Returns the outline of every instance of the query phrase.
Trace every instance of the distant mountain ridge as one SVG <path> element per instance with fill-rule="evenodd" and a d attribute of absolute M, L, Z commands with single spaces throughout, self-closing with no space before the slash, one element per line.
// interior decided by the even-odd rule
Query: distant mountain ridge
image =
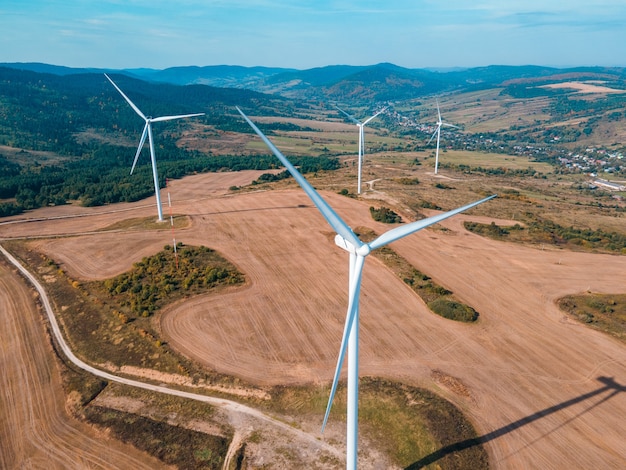
<path fill-rule="evenodd" d="M 303 70 L 275 67 L 248 67 L 233 65 L 189 66 L 172 67 L 161 70 L 143 68 L 118 70 L 91 68 L 75 68 L 37 63 L 0 63 L 4 67 L 62 76 L 95 73 L 119 73 L 150 82 L 177 85 L 208 85 L 213 87 L 243 89 L 295 99 L 305 99 L 362 102 L 400 100 L 420 97 L 425 95 L 470 89 L 507 86 L 511 83 L 536 85 L 542 81 L 564 81 L 571 77 L 581 80 L 603 80 L 621 88 L 625 86 L 626 68 L 593 67 L 559 68 L 529 65 L 525 66 L 491 66 L 445 71 L 406 68 L 389 63 L 362 66 L 334 65 Z"/>

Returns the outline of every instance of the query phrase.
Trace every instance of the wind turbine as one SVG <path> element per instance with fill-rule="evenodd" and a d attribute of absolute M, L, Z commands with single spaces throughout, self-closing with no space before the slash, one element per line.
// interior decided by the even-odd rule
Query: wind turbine
<path fill-rule="evenodd" d="M 358 126 L 359 132 L 358 159 L 358 186 L 357 190 L 359 195 L 361 192 L 361 175 L 362 163 L 364 151 L 364 126 L 373 119 L 383 112 L 386 108 L 386 107 L 382 109 L 369 118 L 362 122 L 360 121 L 337 106 L 334 106 Z"/>
<path fill-rule="evenodd" d="M 148 137 L 155 192 L 158 215 L 158 222 L 164 221 L 161 203 L 159 181 L 155 155 L 152 128 L 152 123 L 204 115 L 204 113 L 189 114 L 183 115 L 165 116 L 154 118 L 145 116 L 139 109 L 122 91 L 105 72 L 105 76 L 129 104 L 138 115 L 145 120 L 145 124 L 138 148 L 136 153 L 130 173 L 132 175 L 136 165 L 139 156 L 145 143 L 146 137 Z"/>
<path fill-rule="evenodd" d="M 441 127 L 444 126 L 459 129 L 459 127 L 443 122 L 441 116 L 439 105 L 437 99 L 437 108 L 438 116 L 437 127 L 435 131 L 429 140 L 427 145 L 431 143 L 436 133 L 437 137 L 436 151 L 435 172 L 433 173 L 437 174 L 438 170 L 438 161 L 439 155 L 440 137 Z"/>
<path fill-rule="evenodd" d="M 347 449 L 347 469 L 356 469 L 357 457 L 358 415 L 358 354 L 359 297 L 362 273 L 365 259 L 370 252 L 461 212 L 494 198 L 496 194 L 445 213 L 437 215 L 391 229 L 369 243 L 364 243 L 274 145 L 244 113 L 237 107 L 238 111 L 286 168 L 302 188 L 329 224 L 336 231 L 335 243 L 349 253 L 349 293 L 347 312 L 340 349 L 332 386 L 322 428 L 322 433 L 326 426 L 346 353 L 349 349 L 348 358 Z"/>

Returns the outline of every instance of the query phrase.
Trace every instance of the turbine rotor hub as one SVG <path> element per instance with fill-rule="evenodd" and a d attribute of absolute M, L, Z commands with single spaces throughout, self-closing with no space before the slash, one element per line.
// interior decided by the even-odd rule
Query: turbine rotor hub
<path fill-rule="evenodd" d="M 368 255 L 371 251 L 371 249 L 368 244 L 362 244 L 357 247 L 349 241 L 340 235 L 338 233 L 335 237 L 335 244 L 344 250 L 350 253 L 360 256 L 364 257 Z"/>

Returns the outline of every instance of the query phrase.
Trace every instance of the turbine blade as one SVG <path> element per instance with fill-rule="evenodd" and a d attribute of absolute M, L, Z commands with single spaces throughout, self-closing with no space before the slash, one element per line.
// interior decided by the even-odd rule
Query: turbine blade
<path fill-rule="evenodd" d="M 438 122 L 441 123 L 442 120 L 439 106 L 438 102 L 438 98 L 436 101 L 437 106 L 438 118 Z M 438 124 L 440 125 L 442 124 Z"/>
<path fill-rule="evenodd" d="M 443 122 L 442 121 L 442 125 L 448 127 L 454 128 L 456 129 L 460 129 L 460 127 L 450 124 Z"/>
<path fill-rule="evenodd" d="M 357 248 L 363 245 L 361 241 L 352 230 L 308 182 L 289 161 L 242 111 L 239 107 L 235 107 L 238 111 L 268 147 L 281 162 L 302 188 L 312 201 L 333 229 L 340 235 L 351 243 Z"/>
<path fill-rule="evenodd" d="M 146 116 L 142 113 L 139 109 L 122 91 L 113 81 L 106 73 L 104 75 L 124 98 L 135 111 L 135 112 L 145 120 L 147 120 Z"/>
<path fill-rule="evenodd" d="M 335 106 L 336 108 L 356 124 L 359 125 L 362 123 L 359 121 L 351 115 L 337 106 Z"/>
<path fill-rule="evenodd" d="M 172 120 L 191 117 L 200 116 L 206 114 L 204 113 L 196 113 L 194 114 L 179 115 L 171 116 L 165 116 L 154 118 L 151 119 L 152 122 L 158 122 Z"/>
<path fill-rule="evenodd" d="M 496 197 L 495 194 L 488 197 L 471 203 L 453 210 L 424 219 L 407 224 L 393 229 L 383 234 L 368 244 L 371 250 L 379 248 L 429 226 L 439 222 L 459 213 L 469 209 Z"/>
<path fill-rule="evenodd" d="M 321 432 L 323 433 L 327 423 L 338 384 L 338 382 L 347 349 L 349 337 L 359 305 L 359 295 L 361 283 L 362 273 L 365 257 L 356 254 L 356 260 L 354 270 L 354 279 L 351 280 L 349 302 L 345 325 L 336 368 L 329 398 Z"/>
<path fill-rule="evenodd" d="M 386 107 L 376 113 L 365 121 L 363 122 L 363 126 L 365 125 L 373 119 L 379 115 L 387 109 Z"/>
<path fill-rule="evenodd" d="M 150 122 L 146 121 L 142 135 L 133 163 L 130 173 L 132 175 L 134 170 L 140 154 L 144 145 L 146 138 L 148 134 L 148 129 L 149 123 Z"/>
<path fill-rule="evenodd" d="M 440 128 L 441 127 L 437 126 L 437 129 L 436 129 L 427 143 L 427 145 L 430 144 L 433 139 L 438 132 Z"/>

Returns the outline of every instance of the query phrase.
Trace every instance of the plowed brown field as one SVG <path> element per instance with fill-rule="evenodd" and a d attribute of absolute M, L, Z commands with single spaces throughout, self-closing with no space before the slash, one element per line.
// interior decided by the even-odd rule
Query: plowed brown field
<path fill-rule="evenodd" d="M 38 311 L 33 293 L 14 270 L 0 261 L 0 390 L 0 469 L 30 468 L 35 469 L 97 468 L 102 469 L 148 469 L 169 468 L 146 454 L 105 436 L 94 429 L 70 417 L 65 409 L 65 397 L 61 386 L 60 377 L 51 346 L 44 333 L 42 317 Z"/>
<path fill-rule="evenodd" d="M 481 313 L 476 325 L 456 324 L 432 314 L 419 298 L 399 279 L 373 257 L 366 261 L 361 297 L 361 374 L 390 378 L 434 389 L 456 403 L 473 419 L 486 444 L 494 469 L 554 468 L 626 468 L 626 440 L 623 435 L 626 412 L 626 347 L 612 338 L 568 320 L 553 302 L 562 295 L 590 290 L 596 292 L 626 292 L 626 257 L 539 249 L 493 241 L 465 232 L 462 220 L 492 220 L 463 214 L 443 223 L 447 231 L 426 229 L 391 245 L 394 250 Z M 203 244 L 219 251 L 244 272 L 250 282 L 246 288 L 216 296 L 198 297 L 170 308 L 160 316 L 162 331 L 172 347 L 215 370 L 261 384 L 330 383 L 343 328 L 347 299 L 347 254 L 334 245 L 330 228 L 300 189 L 224 195 L 228 186 L 241 184 L 223 174 L 198 175 L 171 183 L 175 212 L 191 216 L 191 227 L 177 231 L 176 239 L 188 244 Z M 167 231 L 89 234 L 34 241 L 77 279 L 101 279 L 128 270 L 134 261 L 161 249 L 170 239 Z M 0 226 L 0 236 L 80 233 L 103 227 L 117 219 L 155 214 L 155 209 L 145 203 L 126 206 L 134 212 Z M 352 227 L 367 226 L 381 233 L 389 228 L 371 220 L 368 203 L 326 192 L 322 194 Z"/>

